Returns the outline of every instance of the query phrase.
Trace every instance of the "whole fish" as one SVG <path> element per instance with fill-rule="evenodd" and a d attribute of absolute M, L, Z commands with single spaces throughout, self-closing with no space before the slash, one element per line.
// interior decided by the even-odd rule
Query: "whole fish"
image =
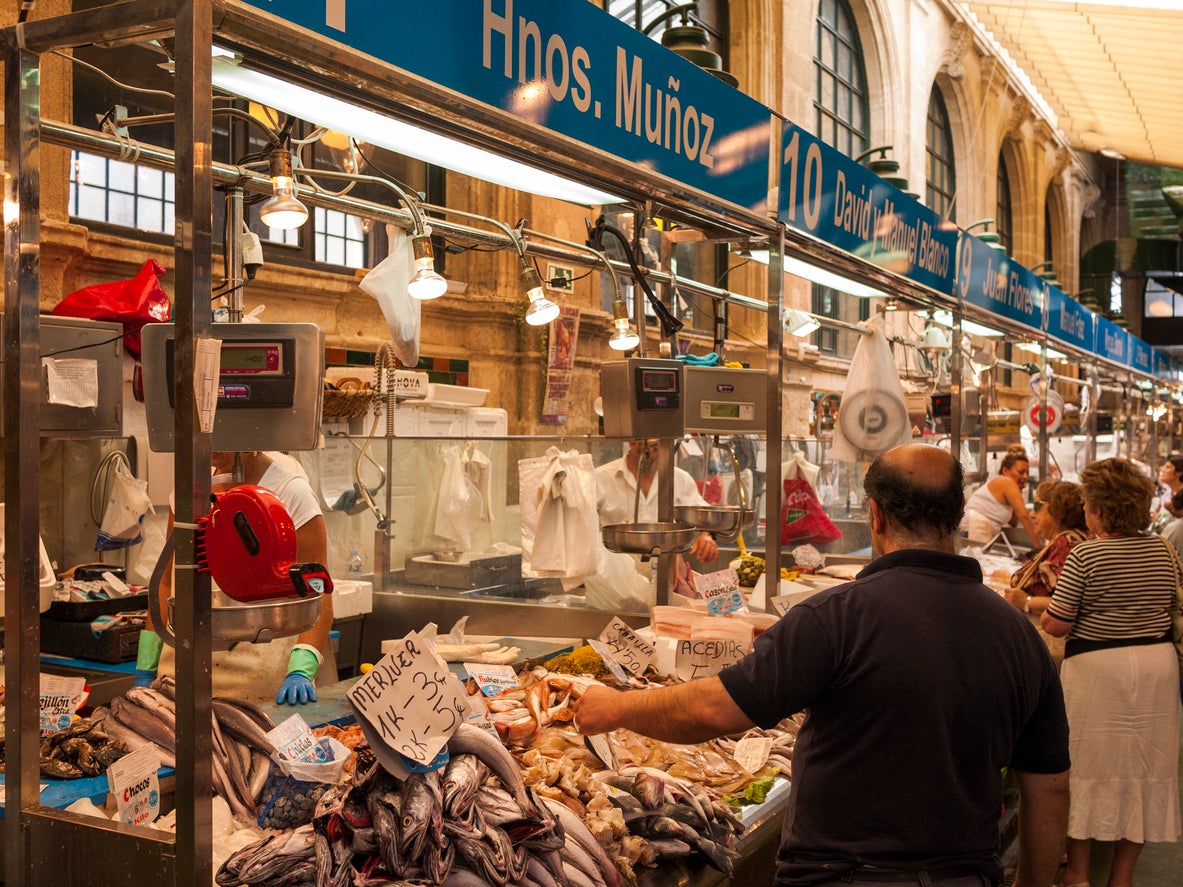
<path fill-rule="evenodd" d="M 176 714 L 175 701 L 167 696 L 149 687 L 131 687 L 124 695 L 126 699 L 157 714 L 165 720 L 175 721 Z"/>
<path fill-rule="evenodd" d="M 433 839 L 429 842 L 421 862 L 425 875 L 432 884 L 440 884 L 447 880 L 453 868 L 456 852 L 456 847 L 450 838 L 442 831 L 437 835 L 432 835 Z"/>
<path fill-rule="evenodd" d="M 374 837 L 381 860 L 388 872 L 397 877 L 401 877 L 405 866 L 405 860 L 400 847 L 400 817 L 398 809 L 402 802 L 396 792 L 371 793 L 365 797 L 373 826 Z"/>
<path fill-rule="evenodd" d="M 445 770 L 442 784 L 443 810 L 446 816 L 458 818 L 463 816 L 473 802 L 487 770 L 477 757 L 469 754 L 463 754 L 451 758 Z"/>
<path fill-rule="evenodd" d="M 175 754 L 175 723 L 169 723 L 153 712 L 122 697 L 116 697 L 111 702 L 110 709 L 115 719 L 136 733 Z"/>
<path fill-rule="evenodd" d="M 266 737 L 260 725 L 238 707 L 216 697 L 211 703 L 212 710 L 217 718 L 222 731 L 251 748 L 256 749 L 269 757 L 275 752 L 275 747 Z"/>
<path fill-rule="evenodd" d="M 410 861 L 418 860 L 423 850 L 434 821 L 438 821 L 439 814 L 432 809 L 438 807 L 435 796 L 429 783 L 431 774 L 412 773 L 405 783 L 402 798 L 399 844 L 399 851 L 403 859 Z"/>
<path fill-rule="evenodd" d="M 114 740 L 118 740 L 132 750 L 147 746 L 156 750 L 160 758 L 161 766 L 175 768 L 175 755 L 172 750 L 163 748 L 124 724 L 112 715 L 103 721 L 104 729 Z"/>
<path fill-rule="evenodd" d="M 273 718 L 257 705 L 247 700 L 220 696 L 215 696 L 212 701 L 236 708 L 253 721 L 266 733 L 277 726 Z"/>
<path fill-rule="evenodd" d="M 610 887 L 623 887 L 623 877 L 615 865 L 608 857 L 599 841 L 595 838 L 582 820 L 560 802 L 543 797 L 543 801 L 565 831 L 569 843 L 574 840 L 585 853 L 593 859 L 600 871 L 604 883 Z"/>
<path fill-rule="evenodd" d="M 454 755 L 473 754 L 498 776 L 525 813 L 529 814 L 535 812 L 537 808 L 526 788 L 520 766 L 506 748 L 497 740 L 482 729 L 467 723 L 462 723 L 447 743 L 450 754 Z"/>
<path fill-rule="evenodd" d="M 176 690 L 175 679 L 169 675 L 160 675 L 150 685 L 152 689 L 156 690 L 169 698 L 175 701 Z"/>

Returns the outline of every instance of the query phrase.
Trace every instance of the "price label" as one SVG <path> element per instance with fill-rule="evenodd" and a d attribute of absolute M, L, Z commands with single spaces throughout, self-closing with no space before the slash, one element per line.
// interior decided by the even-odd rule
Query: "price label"
<path fill-rule="evenodd" d="M 616 659 L 612 648 L 602 641 L 589 639 L 589 645 L 599 654 L 606 665 L 616 679 L 622 683 L 627 683 L 629 679 L 629 675 L 622 666 Z"/>
<path fill-rule="evenodd" d="M 40 733 L 44 736 L 66 728 L 70 725 L 77 710 L 87 698 L 85 679 L 81 677 L 74 678 L 41 675 L 40 680 L 40 696 L 39 700 L 40 718 Z"/>
<path fill-rule="evenodd" d="M 795 602 L 795 595 L 779 595 L 769 598 L 769 602 L 775 614 L 779 616 L 784 616 Z"/>
<path fill-rule="evenodd" d="M 723 667 L 738 662 L 749 653 L 752 645 L 732 640 L 713 640 L 705 639 L 695 640 L 683 639 L 678 641 L 675 650 L 675 674 L 680 678 L 687 681 L 697 678 L 716 675 Z"/>
<path fill-rule="evenodd" d="M 364 726 L 368 726 L 367 738 L 372 737 L 387 749 L 421 764 L 427 764 L 433 760 L 466 716 L 465 692 L 458 680 L 413 630 L 407 636 L 393 644 L 391 650 L 347 692 L 347 697 Z"/>
<path fill-rule="evenodd" d="M 609 649 L 613 658 L 626 670 L 634 675 L 641 675 L 652 661 L 655 655 L 655 648 L 637 636 L 630 627 L 618 617 L 614 617 L 601 633 L 599 638 Z"/>
<path fill-rule="evenodd" d="M 711 597 L 707 600 L 707 610 L 712 615 L 723 615 L 741 610 L 746 605 L 741 593 L 737 588 L 729 592 Z"/>
<path fill-rule="evenodd" d="M 330 759 L 328 753 L 320 744 L 309 726 L 299 714 L 295 714 L 265 734 L 275 747 L 279 755 L 287 760 L 312 763 L 325 763 Z"/>
<path fill-rule="evenodd" d="M 513 667 L 509 665 L 495 665 L 476 663 L 463 663 L 463 667 L 469 678 L 473 680 L 480 689 L 481 693 L 488 697 L 492 697 L 505 690 L 519 686 L 518 676 Z"/>
<path fill-rule="evenodd" d="M 115 799 L 120 821 L 134 825 L 155 821 L 160 811 L 160 795 L 158 775 L 160 760 L 158 751 L 149 745 L 133 751 L 108 766 L 107 774 L 110 791 Z"/>
<path fill-rule="evenodd" d="M 772 745 L 771 737 L 764 736 L 745 736 L 738 742 L 734 751 L 733 757 L 737 764 L 749 773 L 755 773 L 763 767 L 769 755 Z"/>

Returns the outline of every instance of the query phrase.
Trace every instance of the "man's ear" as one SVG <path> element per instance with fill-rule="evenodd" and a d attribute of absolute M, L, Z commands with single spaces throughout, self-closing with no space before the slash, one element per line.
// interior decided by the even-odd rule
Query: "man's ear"
<path fill-rule="evenodd" d="M 881 508 L 875 499 L 869 499 L 868 502 L 870 510 L 871 524 L 871 529 L 873 533 L 882 535 L 886 529 L 886 518 Z"/>

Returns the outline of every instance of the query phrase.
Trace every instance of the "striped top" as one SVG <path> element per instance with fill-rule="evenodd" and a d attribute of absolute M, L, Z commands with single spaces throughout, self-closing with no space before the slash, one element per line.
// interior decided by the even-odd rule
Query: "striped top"
<path fill-rule="evenodd" d="M 1171 628 L 1170 610 L 1174 603 L 1177 579 L 1175 563 L 1163 539 L 1154 535 L 1137 535 L 1086 540 L 1075 546 L 1068 555 L 1047 611 L 1053 617 L 1072 624 L 1070 639 L 1097 641 L 1163 637 Z"/>

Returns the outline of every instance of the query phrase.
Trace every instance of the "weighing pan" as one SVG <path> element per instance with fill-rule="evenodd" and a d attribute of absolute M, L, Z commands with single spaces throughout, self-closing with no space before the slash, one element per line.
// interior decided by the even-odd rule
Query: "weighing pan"
<path fill-rule="evenodd" d="M 313 627 L 320 615 L 321 595 L 312 595 L 308 597 L 266 601 L 260 604 L 211 608 L 212 634 L 213 639 L 232 643 L 239 642 L 265 643 L 277 638 L 296 635 Z M 172 624 L 175 598 L 168 598 L 169 622 Z"/>
<path fill-rule="evenodd" d="M 885 451 L 898 443 L 909 428 L 906 404 L 890 392 L 875 390 L 864 390 L 843 396 L 838 415 L 838 421 L 843 434 L 851 445 L 870 454 L 877 454 Z"/>
<path fill-rule="evenodd" d="M 713 532 L 720 541 L 729 542 L 736 540 L 740 531 L 753 525 L 756 516 L 753 510 L 736 506 L 712 505 L 675 506 L 675 516 L 677 521 L 692 525 L 701 531 Z"/>
<path fill-rule="evenodd" d="M 602 528 L 602 535 L 605 546 L 612 551 L 636 554 L 657 554 L 680 553 L 687 551 L 700 532 L 696 526 L 678 522 L 656 522 L 652 523 L 631 523 L 608 525 Z"/>

